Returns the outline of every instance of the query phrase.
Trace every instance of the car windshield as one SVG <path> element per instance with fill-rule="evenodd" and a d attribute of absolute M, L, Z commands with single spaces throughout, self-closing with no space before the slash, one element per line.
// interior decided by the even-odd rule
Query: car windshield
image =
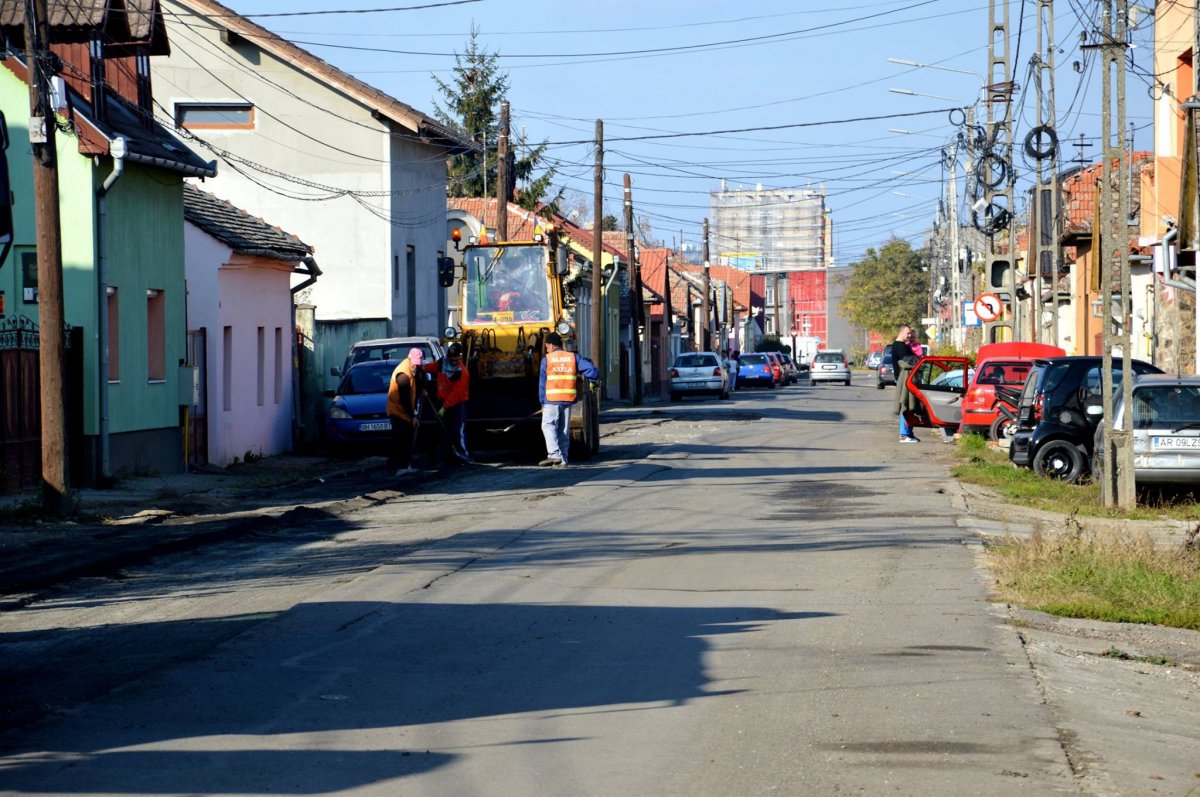
<path fill-rule="evenodd" d="M 1174 428 L 1200 422 L 1200 386 L 1192 385 L 1148 385 L 1136 387 L 1133 396 L 1133 427 L 1139 429 L 1166 427 Z"/>
<path fill-rule="evenodd" d="M 1055 363 L 1047 366 L 1040 380 L 1041 383 L 1030 396 L 1030 402 L 1031 404 L 1037 391 L 1047 396 L 1055 390 L 1065 377 L 1070 368 L 1070 363 Z"/>
<path fill-rule="evenodd" d="M 343 378 L 337 392 L 341 395 L 351 395 L 379 393 L 388 391 L 391 375 L 399 362 L 372 362 L 354 366 Z"/>
<path fill-rule="evenodd" d="M 524 246 L 487 246 L 470 248 L 466 254 L 465 317 L 467 323 L 504 324 L 508 323 L 551 322 L 550 287 L 547 265 L 547 249 L 539 245 Z"/>
<path fill-rule="evenodd" d="M 817 353 L 815 360 L 818 363 L 836 363 L 840 364 L 842 361 L 842 355 L 837 353 Z"/>
<path fill-rule="evenodd" d="M 765 355 L 759 354 L 751 354 L 747 355 L 742 355 L 740 359 L 740 365 L 758 365 L 765 364 L 767 360 Z"/>
<path fill-rule="evenodd" d="M 690 354 L 688 355 L 679 355 L 673 367 L 680 368 L 714 367 L 719 364 L 714 354 Z"/>

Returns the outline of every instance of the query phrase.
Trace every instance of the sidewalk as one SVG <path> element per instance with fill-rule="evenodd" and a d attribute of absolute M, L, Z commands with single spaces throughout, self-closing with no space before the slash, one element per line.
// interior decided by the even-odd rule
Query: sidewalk
<path fill-rule="evenodd" d="M 0 607 L 27 602 L 36 591 L 73 578 L 113 573 L 137 561 L 235 538 L 264 528 L 291 510 L 349 498 L 345 484 L 353 476 L 385 471 L 385 458 L 376 456 L 349 461 L 315 456 L 283 455 L 221 469 L 212 468 L 199 472 L 121 478 L 111 490 L 86 489 L 78 491 L 79 518 L 60 522 L 33 521 L 21 508 L 36 504 L 36 493 L 0 496 L 0 603 Z"/>

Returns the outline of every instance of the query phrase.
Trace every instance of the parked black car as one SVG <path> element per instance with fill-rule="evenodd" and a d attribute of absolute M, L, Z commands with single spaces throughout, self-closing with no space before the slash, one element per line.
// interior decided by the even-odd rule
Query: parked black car
<path fill-rule="evenodd" d="M 877 377 L 877 388 L 881 390 L 888 386 L 894 386 L 896 383 L 893 368 L 893 358 L 890 349 L 884 351 L 882 359 L 876 369 Z"/>
<path fill-rule="evenodd" d="M 1098 400 L 1102 392 L 1102 356 L 1068 356 L 1035 361 L 1021 395 L 1016 426 L 1009 448 L 1009 458 L 1016 465 L 1030 467 L 1039 474 L 1069 482 L 1077 482 L 1088 472 L 1096 428 L 1103 415 Z M 1162 373 L 1155 365 L 1132 359 L 1132 370 L 1137 374 Z M 1114 384 L 1121 383 L 1120 360 L 1115 359 L 1113 371 Z"/>

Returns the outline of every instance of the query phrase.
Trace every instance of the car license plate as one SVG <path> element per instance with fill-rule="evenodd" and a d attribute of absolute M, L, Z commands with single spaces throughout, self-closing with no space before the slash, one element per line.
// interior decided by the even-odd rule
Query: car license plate
<path fill-rule="evenodd" d="M 835 370 L 835 366 L 831 365 L 822 365 L 822 370 Z"/>
<path fill-rule="evenodd" d="M 1200 437 L 1170 436 L 1154 436 L 1152 439 L 1152 450 L 1183 449 L 1195 449 L 1200 450 Z"/>
<path fill-rule="evenodd" d="M 391 429 L 391 422 L 367 422 L 360 425 L 359 429 L 364 432 L 371 431 L 386 431 Z"/>

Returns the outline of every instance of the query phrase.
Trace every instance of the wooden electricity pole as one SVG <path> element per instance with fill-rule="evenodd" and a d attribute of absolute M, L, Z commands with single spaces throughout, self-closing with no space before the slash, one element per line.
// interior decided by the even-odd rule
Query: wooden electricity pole
<path fill-rule="evenodd" d="M 71 498 L 68 480 L 64 374 L 65 366 L 65 332 L 56 139 L 56 120 L 49 93 L 50 75 L 46 69 L 50 57 L 47 0 L 26 0 L 24 33 L 26 39 L 30 108 L 29 134 L 33 152 L 34 201 L 37 235 L 38 308 L 40 363 L 40 392 L 42 475 L 42 506 L 47 513 L 61 515 L 70 509 Z"/>
<path fill-rule="evenodd" d="M 702 224 L 703 241 L 702 247 L 703 287 L 702 318 L 703 330 L 700 334 L 700 351 L 712 351 L 711 334 L 711 320 L 710 253 L 709 220 L 704 218 Z"/>
<path fill-rule="evenodd" d="M 633 213 L 631 179 L 627 172 L 624 176 L 624 218 L 626 233 L 628 264 L 632 299 L 631 307 L 633 316 L 632 352 L 634 385 L 634 404 L 641 404 L 643 399 L 643 377 L 641 336 L 644 325 L 643 317 L 644 313 L 640 272 L 640 263 L 637 257 Z"/>
<path fill-rule="evenodd" d="M 500 106 L 498 144 L 497 183 L 496 193 L 497 197 L 497 211 L 496 236 L 498 241 L 508 241 L 508 227 L 507 204 L 510 199 L 508 167 L 509 127 L 509 101 L 501 101 Z"/>
<path fill-rule="evenodd" d="M 602 307 L 603 282 L 601 273 L 603 249 L 603 120 L 597 119 L 595 125 L 594 207 L 592 280 L 591 335 L 590 350 L 591 358 L 603 377 L 607 375 L 607 365 L 603 358 Z"/>

